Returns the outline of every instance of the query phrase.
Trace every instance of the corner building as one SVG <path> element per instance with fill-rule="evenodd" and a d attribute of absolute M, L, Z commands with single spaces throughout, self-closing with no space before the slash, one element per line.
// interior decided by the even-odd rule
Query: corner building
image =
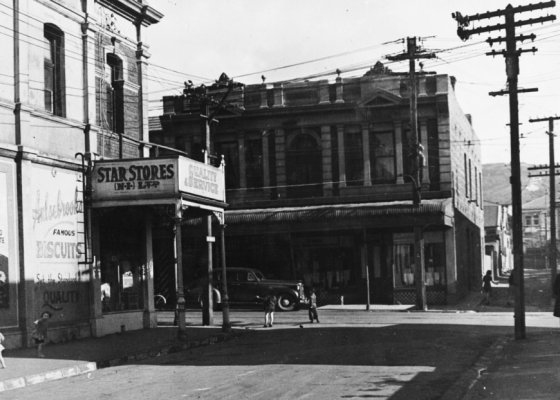
<path fill-rule="evenodd" d="M 393 75 L 379 62 L 362 77 L 343 79 L 251 85 L 233 91 L 227 101 L 238 109 L 227 108 L 218 113 L 219 124 L 212 124 L 213 153 L 226 163 L 226 249 L 228 266 L 258 268 L 268 277 L 301 279 L 307 286 L 317 288 L 320 303 L 364 303 L 366 299 L 366 276 L 369 271 L 371 302 L 385 304 L 414 304 L 414 226 L 420 226 L 424 234 L 425 278 L 428 305 L 453 303 L 480 284 L 484 234 L 480 145 L 471 123 L 471 116 L 463 113 L 455 97 L 454 78 L 446 75 L 420 76 L 417 83 L 419 136 L 425 160 L 421 175 L 422 201 L 419 208 L 413 207 L 412 198 L 409 115 L 410 93 L 407 78 Z M 204 138 L 199 108 L 182 96 L 165 96 L 163 115 L 150 119 L 150 138 L 152 142 L 176 148 L 198 157 Z M 190 267 L 198 263 L 200 271 L 204 268 L 205 243 L 197 238 L 203 224 L 193 220 L 188 223 L 188 244 L 183 245 Z M 171 291 L 166 280 L 157 274 L 172 268 L 162 257 L 156 270 L 155 285 L 159 291 Z M 196 278 L 196 268 L 185 271 L 188 280 Z M 214 93 L 217 100 L 222 93 Z"/>
<path fill-rule="evenodd" d="M 53 313 L 49 328 L 49 340 L 60 341 L 106 334 L 128 329 L 137 329 L 154 325 L 150 223 L 151 213 L 132 204 L 136 197 L 126 204 L 103 205 L 104 199 L 92 199 L 90 175 L 95 164 L 101 160 L 126 159 L 145 160 L 149 156 L 147 104 L 148 52 L 142 38 L 145 30 L 163 16 L 143 0 L 0 0 L 0 24 L 4 29 L 0 42 L 4 61 L 0 66 L 0 329 L 6 337 L 6 348 L 30 346 L 34 322 L 45 310 Z"/>

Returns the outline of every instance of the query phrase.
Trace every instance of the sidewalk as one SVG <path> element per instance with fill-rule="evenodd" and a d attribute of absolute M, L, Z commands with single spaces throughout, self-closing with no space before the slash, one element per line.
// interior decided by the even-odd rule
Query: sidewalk
<path fill-rule="evenodd" d="M 558 379 L 558 371 L 560 367 L 560 329 L 527 333 L 526 339 L 520 340 L 510 339 L 496 356 L 487 369 L 478 371 L 481 376 L 476 383 L 463 398 L 463 400 L 502 399 L 558 399 L 560 391 L 560 383 Z"/>
<path fill-rule="evenodd" d="M 230 334 L 221 334 L 221 327 L 187 327 L 188 342 L 180 342 L 177 338 L 177 328 L 170 326 L 163 326 L 155 328 L 114 334 L 98 338 L 91 338 L 55 344 L 48 344 L 44 349 L 45 358 L 38 358 L 36 349 L 32 348 L 8 350 L 4 350 L 3 355 L 8 368 L 0 370 L 0 392 L 52 380 L 61 379 L 86 373 L 102 368 L 110 367 L 170 353 L 186 350 L 191 348 L 228 340 L 239 335 L 241 331 L 236 330 Z"/>

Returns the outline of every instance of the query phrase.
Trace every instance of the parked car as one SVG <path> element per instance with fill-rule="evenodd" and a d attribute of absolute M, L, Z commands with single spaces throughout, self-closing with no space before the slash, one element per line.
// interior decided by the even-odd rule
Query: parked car
<path fill-rule="evenodd" d="M 246 268 L 227 268 L 227 281 L 229 304 L 255 304 L 262 303 L 262 299 L 267 295 L 268 288 L 271 288 L 278 299 L 277 308 L 283 311 L 290 311 L 299 309 L 301 303 L 305 302 L 304 287 L 302 281 L 292 280 L 278 280 L 266 279 L 259 270 Z M 214 309 L 220 307 L 222 303 L 222 278 L 223 274 L 222 269 L 215 269 L 213 275 Z M 203 293 L 203 289 L 206 283 L 206 279 L 200 279 L 186 291 L 187 298 L 192 301 L 197 301 L 202 307 Z"/>

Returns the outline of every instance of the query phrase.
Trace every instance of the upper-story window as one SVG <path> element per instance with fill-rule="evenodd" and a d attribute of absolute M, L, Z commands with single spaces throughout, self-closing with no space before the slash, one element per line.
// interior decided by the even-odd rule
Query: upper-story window
<path fill-rule="evenodd" d="M 530 226 L 532 222 L 532 216 L 530 215 L 525 215 L 525 224 L 526 226 Z"/>
<path fill-rule="evenodd" d="M 358 125 L 346 127 L 346 131 L 344 134 L 346 182 L 348 186 L 363 186 L 364 182 L 363 146 L 362 133 L 361 129 Z"/>
<path fill-rule="evenodd" d="M 64 33 L 55 25 L 48 23 L 44 25 L 44 38 L 45 42 L 44 61 L 44 106 L 45 110 L 58 116 L 65 117 L 65 85 L 64 62 Z"/>
<path fill-rule="evenodd" d="M 370 145 L 371 171 L 371 176 L 372 182 L 389 182 L 395 180 L 395 164 L 394 137 L 393 132 L 370 132 L 369 145 Z"/>
<path fill-rule="evenodd" d="M 237 141 L 232 141 L 228 142 L 217 142 L 215 145 L 215 151 L 221 161 L 222 154 L 226 165 L 225 168 L 225 181 L 227 190 L 231 189 L 235 189 L 239 188 L 240 183 L 239 176 L 239 162 L 238 145 Z"/>
<path fill-rule="evenodd" d="M 247 188 L 261 188 L 263 185 L 263 164 L 262 139 L 247 139 L 245 142 L 245 154 L 246 176 L 246 184 Z"/>
<path fill-rule="evenodd" d="M 469 177 L 468 172 L 467 157 L 465 153 L 464 155 L 464 175 L 465 181 L 464 179 L 465 185 L 465 195 L 468 199 L 469 197 Z"/>
<path fill-rule="evenodd" d="M 123 68 L 123 63 L 120 57 L 114 54 L 107 54 L 107 64 L 110 71 L 110 82 L 106 82 L 106 124 L 107 128 L 116 133 L 124 133 L 124 91 Z"/>
<path fill-rule="evenodd" d="M 534 214 L 533 217 L 533 225 L 537 226 L 538 224 L 539 226 L 539 214 Z"/>

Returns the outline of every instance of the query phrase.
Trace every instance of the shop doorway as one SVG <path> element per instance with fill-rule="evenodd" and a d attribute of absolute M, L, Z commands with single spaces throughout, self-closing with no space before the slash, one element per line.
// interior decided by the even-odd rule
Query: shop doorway
<path fill-rule="evenodd" d="M 368 263 L 370 274 L 370 301 L 374 304 L 393 304 L 393 273 L 392 269 L 393 249 L 391 241 L 381 237 L 373 237 L 373 242 L 368 242 Z"/>

